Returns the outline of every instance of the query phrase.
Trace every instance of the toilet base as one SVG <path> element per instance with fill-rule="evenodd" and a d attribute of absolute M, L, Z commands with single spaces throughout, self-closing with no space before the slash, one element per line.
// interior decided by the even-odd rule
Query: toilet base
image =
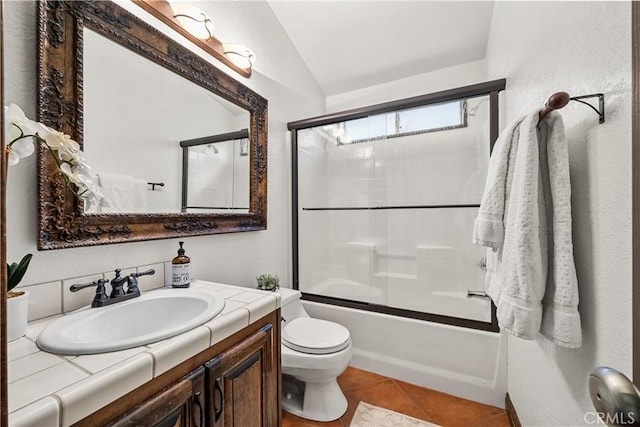
<path fill-rule="evenodd" d="M 338 419 L 346 412 L 348 404 L 346 399 L 335 378 L 333 380 L 318 382 L 304 382 L 297 379 L 290 375 L 283 375 L 283 393 L 282 406 L 284 410 L 299 417 L 315 421 L 324 422 L 332 421 Z"/>

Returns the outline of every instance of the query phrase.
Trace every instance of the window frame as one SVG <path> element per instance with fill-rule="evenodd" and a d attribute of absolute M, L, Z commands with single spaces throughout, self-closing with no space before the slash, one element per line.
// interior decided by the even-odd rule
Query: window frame
<path fill-rule="evenodd" d="M 346 146 L 361 143 L 376 141 L 423 134 L 466 128 L 468 125 L 468 117 L 467 98 L 433 104 L 429 104 L 410 108 L 400 109 L 393 112 L 383 113 L 386 114 L 394 113 L 395 121 L 394 127 L 395 133 L 353 140 L 348 142 L 342 142 L 340 136 L 336 137 L 337 146 Z M 401 126 L 400 119 L 401 113 L 404 111 L 428 107 L 445 104 L 453 103 L 458 102 L 460 106 L 460 125 L 443 126 L 431 128 L 425 128 L 420 130 L 404 132 L 400 131 Z M 363 118 L 358 119 L 348 120 L 339 123 L 340 127 L 346 131 L 345 126 L 349 121 L 362 120 Z M 372 116 L 367 116 L 367 118 Z"/>

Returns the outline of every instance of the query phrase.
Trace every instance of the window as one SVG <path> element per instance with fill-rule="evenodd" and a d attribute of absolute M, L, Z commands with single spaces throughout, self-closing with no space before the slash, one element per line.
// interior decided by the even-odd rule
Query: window
<path fill-rule="evenodd" d="M 359 119 L 352 120 L 341 123 L 340 135 L 336 138 L 339 145 L 343 145 L 423 133 L 440 131 L 467 127 L 467 106 L 464 100 L 434 104 L 401 110 L 394 112 L 375 115 Z"/>

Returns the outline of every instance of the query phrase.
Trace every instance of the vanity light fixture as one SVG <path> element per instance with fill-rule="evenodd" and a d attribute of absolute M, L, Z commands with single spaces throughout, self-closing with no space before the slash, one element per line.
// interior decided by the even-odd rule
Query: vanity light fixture
<path fill-rule="evenodd" d="M 253 51 L 252 51 L 244 45 L 228 43 L 229 44 L 223 44 L 224 53 L 235 65 L 243 69 L 250 70 L 255 62 L 256 57 Z"/>
<path fill-rule="evenodd" d="M 202 10 L 189 4 L 196 1 L 187 2 L 180 0 L 131 0 L 136 4 L 154 16 L 174 30 L 239 74 L 247 78 L 251 76 L 252 70 L 252 65 L 255 60 L 255 55 L 247 47 L 231 44 L 224 44 L 213 35 L 213 22 Z M 228 50 L 226 46 L 232 46 Z"/>
<path fill-rule="evenodd" d="M 185 30 L 195 37 L 201 40 L 208 40 L 213 36 L 214 26 L 213 22 L 206 13 L 194 6 L 181 3 L 177 3 L 171 2 L 170 5 L 173 12 L 173 16 Z"/>

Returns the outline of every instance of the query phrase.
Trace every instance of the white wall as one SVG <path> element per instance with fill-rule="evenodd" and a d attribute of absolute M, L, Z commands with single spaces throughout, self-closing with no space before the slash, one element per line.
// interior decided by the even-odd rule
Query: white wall
<path fill-rule="evenodd" d="M 430 93 L 486 81 L 486 64 L 484 59 L 460 65 L 430 72 L 382 84 L 335 95 L 327 97 L 326 104 L 327 112 L 329 113 L 391 101 Z"/>
<path fill-rule="evenodd" d="M 228 70 L 222 64 L 218 66 L 269 100 L 269 151 L 268 231 L 185 238 L 185 248 L 192 261 L 193 277 L 255 287 L 255 276 L 265 272 L 278 273 L 284 286 L 290 285 L 290 143 L 285 124 L 294 118 L 318 115 L 324 112 L 324 97 L 267 4 L 263 2 L 217 2 L 216 22 L 235 28 L 234 41 L 248 44 L 256 53 L 258 58 L 252 78 L 246 79 Z M 27 252 L 35 253 L 23 284 L 42 283 L 66 277 L 76 277 L 110 270 L 114 268 L 154 263 L 172 258 L 177 248 L 177 239 L 70 249 L 42 252 L 36 251 L 37 219 L 36 159 L 33 155 L 10 169 L 8 183 L 8 260 L 18 260 Z M 5 103 L 18 103 L 30 118 L 35 118 L 37 85 L 36 78 L 36 2 L 4 2 Z M 131 4 L 129 8 L 142 16 L 146 16 L 140 8 Z"/>
<path fill-rule="evenodd" d="M 574 251 L 580 291 L 580 309 L 583 325 L 583 347 L 576 350 L 560 349 L 542 337 L 533 342 L 510 338 L 508 348 L 508 390 L 524 426 L 562 426 L 585 425 L 584 413 L 593 410 L 588 396 L 587 375 L 598 365 L 612 366 L 632 376 L 631 247 L 631 19 L 630 2 L 496 2 L 488 47 L 487 62 L 489 78 L 507 77 L 503 126 L 531 109 L 540 108 L 551 93 L 564 90 L 575 96 L 604 91 L 606 104 L 606 124 L 598 125 L 597 116 L 587 107 L 574 102 L 562 110 L 570 146 L 570 161 L 572 189 Z"/>

